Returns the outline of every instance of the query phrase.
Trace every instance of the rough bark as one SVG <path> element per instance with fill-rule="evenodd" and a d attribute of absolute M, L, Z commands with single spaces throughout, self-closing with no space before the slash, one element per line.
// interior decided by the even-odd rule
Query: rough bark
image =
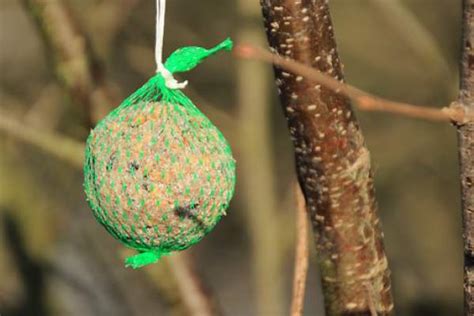
<path fill-rule="evenodd" d="M 276 82 L 295 149 L 297 174 L 304 193 L 314 232 L 319 264 L 321 272 L 327 315 L 374 315 L 390 315 L 393 309 L 390 287 L 390 274 L 383 244 L 383 237 L 377 212 L 369 153 L 348 99 L 309 80 L 275 67 Z M 343 80 L 342 68 L 337 51 L 327 1 L 323 0 L 261 0 L 268 39 L 272 49 L 280 55 L 309 65 L 339 80 Z"/>
<path fill-rule="evenodd" d="M 462 198 L 464 248 L 465 261 L 464 266 L 465 315 L 474 315 L 474 123 L 470 122 L 458 126 L 461 188 Z M 461 62 L 461 78 L 460 105 L 463 106 L 467 113 L 473 113 L 474 109 L 474 54 L 472 46 L 474 42 L 474 0 L 464 0 L 464 13 L 463 54 Z"/>

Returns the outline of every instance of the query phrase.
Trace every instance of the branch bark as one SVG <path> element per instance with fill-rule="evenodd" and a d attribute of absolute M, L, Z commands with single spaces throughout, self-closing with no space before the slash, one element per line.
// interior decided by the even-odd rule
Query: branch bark
<path fill-rule="evenodd" d="M 193 316 L 204 316 L 221 315 L 221 312 L 217 309 L 218 306 L 214 300 L 210 300 L 211 297 L 207 287 L 199 277 L 192 260 L 187 252 L 182 253 L 178 253 L 172 256 L 168 260 L 168 264 L 169 268 L 173 273 L 179 292 L 184 301 L 184 305 L 188 307 L 188 315 Z"/>
<path fill-rule="evenodd" d="M 304 302 L 306 286 L 309 258 L 309 225 L 306 211 L 305 210 L 305 206 L 304 197 L 301 191 L 300 185 L 295 181 L 294 189 L 296 202 L 295 206 L 296 216 L 296 246 L 295 263 L 293 285 L 293 294 L 291 306 L 291 316 L 299 316 L 303 315 L 304 307 Z"/>
<path fill-rule="evenodd" d="M 474 315 L 474 122 L 458 125 L 459 154 L 460 160 L 460 171 L 462 202 L 463 224 L 464 250 L 465 259 L 464 264 L 464 285 L 465 307 L 465 315 Z M 459 101 L 467 113 L 474 113 L 474 53 L 473 49 L 474 39 L 474 0 L 464 0 L 463 16 L 464 20 L 463 39 L 463 53 L 461 63 L 461 87 Z"/>
<path fill-rule="evenodd" d="M 85 147 L 83 143 L 77 141 L 52 132 L 42 131 L 26 126 L 3 111 L 0 111 L 0 130 L 13 137 L 27 144 L 32 145 L 62 161 L 66 162 L 75 167 L 82 169 L 84 152 Z"/>
<path fill-rule="evenodd" d="M 377 214 L 369 152 L 365 146 L 363 136 L 347 98 L 300 76 L 286 72 L 275 66 L 276 81 L 294 145 L 298 177 L 304 193 L 307 207 L 312 222 L 322 279 L 327 315 L 370 315 L 374 307 L 378 315 L 390 315 L 393 309 L 388 265 L 384 250 L 380 222 Z M 280 55 L 307 64 L 339 80 L 343 80 L 342 68 L 336 48 L 327 0 L 288 1 L 284 0 L 261 0 L 267 35 L 271 48 Z"/>
<path fill-rule="evenodd" d="M 252 46 L 247 44 L 238 44 L 235 49 L 235 55 L 241 58 L 253 60 L 258 60 L 273 64 L 285 70 L 310 80 L 314 81 L 314 84 L 319 84 L 337 94 L 350 98 L 359 109 L 365 111 L 377 111 L 395 114 L 418 119 L 422 119 L 437 122 L 452 122 L 462 124 L 474 121 L 474 115 L 471 113 L 466 113 L 466 110 L 456 102 L 442 108 L 437 108 L 433 106 L 421 106 L 389 100 L 371 94 L 341 81 L 335 79 L 315 69 L 310 66 L 294 60 L 285 58 L 273 53 Z"/>

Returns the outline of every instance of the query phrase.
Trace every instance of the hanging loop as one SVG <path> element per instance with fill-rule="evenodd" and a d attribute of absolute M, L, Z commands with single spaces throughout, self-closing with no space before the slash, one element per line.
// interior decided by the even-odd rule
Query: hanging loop
<path fill-rule="evenodd" d="M 156 32 L 155 53 L 155 57 L 157 68 L 157 73 L 160 73 L 163 77 L 165 81 L 166 86 L 170 89 L 183 89 L 187 86 L 188 82 L 186 81 L 181 83 L 176 80 L 173 76 L 171 72 L 166 69 L 163 63 L 162 57 L 163 53 L 163 44 L 165 24 L 166 0 L 156 0 Z"/>
<path fill-rule="evenodd" d="M 181 83 L 176 80 L 173 76 L 171 72 L 162 64 L 159 64 L 157 68 L 157 73 L 160 73 L 163 77 L 165 81 L 166 85 L 169 89 L 183 89 L 187 86 L 188 82 L 188 81 L 181 82 Z"/>

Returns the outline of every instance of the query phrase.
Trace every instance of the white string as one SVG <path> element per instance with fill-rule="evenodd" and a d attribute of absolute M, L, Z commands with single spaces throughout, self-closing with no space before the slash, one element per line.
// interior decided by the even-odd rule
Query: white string
<path fill-rule="evenodd" d="M 157 73 L 161 73 L 165 80 L 166 86 L 171 89 L 184 89 L 187 85 L 187 81 L 180 83 L 176 80 L 170 72 L 164 67 L 162 59 L 163 51 L 163 44 L 165 24 L 166 0 L 156 0 L 156 32 L 155 53 L 155 57 L 157 68 Z"/>
<path fill-rule="evenodd" d="M 156 35 L 155 58 L 158 70 L 162 64 L 163 45 L 164 31 L 164 24 L 166 8 L 166 0 L 156 0 Z"/>

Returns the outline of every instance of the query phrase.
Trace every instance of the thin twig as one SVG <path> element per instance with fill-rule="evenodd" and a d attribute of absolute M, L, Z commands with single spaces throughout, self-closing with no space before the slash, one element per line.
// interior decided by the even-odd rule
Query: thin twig
<path fill-rule="evenodd" d="M 305 208 L 305 203 L 301 188 L 298 182 L 296 182 L 294 187 L 296 202 L 296 246 L 295 265 L 293 287 L 293 294 L 291 308 L 291 316 L 299 316 L 303 314 L 304 306 L 304 301 L 306 285 L 309 257 L 309 241 L 308 220 Z"/>
<path fill-rule="evenodd" d="M 63 161 L 70 163 L 73 167 L 82 168 L 83 164 L 84 150 L 84 144 L 78 141 L 50 132 L 39 130 L 25 125 L 3 112 L 0 113 L 0 130 L 28 144 L 35 146 L 43 151 L 52 155 Z"/>
<path fill-rule="evenodd" d="M 188 314 L 192 316 L 207 316 L 218 315 L 219 313 L 214 302 L 208 299 L 208 290 L 198 277 L 194 265 L 190 264 L 193 262 L 186 251 L 181 253 L 177 253 L 168 258 L 170 269 L 174 274 L 177 282 L 176 283 L 187 308 Z"/>
<path fill-rule="evenodd" d="M 273 64 L 293 73 L 297 74 L 314 81 L 340 94 L 353 100 L 360 109 L 366 111 L 374 111 L 394 113 L 409 117 L 434 121 L 448 122 L 453 121 L 462 124 L 474 120 L 474 115 L 467 113 L 455 103 L 447 107 L 440 109 L 427 106 L 418 106 L 406 103 L 391 101 L 368 93 L 350 85 L 337 80 L 309 66 L 299 62 L 279 56 L 263 49 L 244 44 L 240 44 L 235 48 L 235 53 L 238 57 L 248 59 L 258 60 Z"/>

